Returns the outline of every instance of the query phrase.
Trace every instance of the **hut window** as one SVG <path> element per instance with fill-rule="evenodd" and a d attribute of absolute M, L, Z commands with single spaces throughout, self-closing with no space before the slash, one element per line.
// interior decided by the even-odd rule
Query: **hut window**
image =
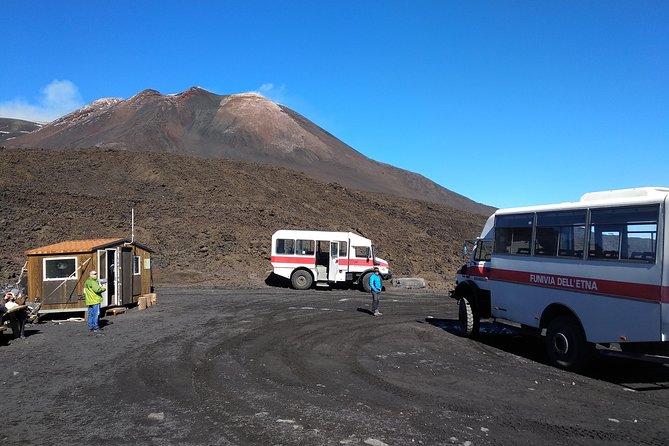
<path fill-rule="evenodd" d="M 135 275 L 139 275 L 141 272 L 140 267 L 141 263 L 140 260 L 140 256 L 133 256 L 133 274 Z"/>
<path fill-rule="evenodd" d="M 44 259 L 44 281 L 55 280 L 62 280 L 66 279 L 75 280 L 77 279 L 77 257 L 64 257 L 60 258 L 48 258 Z"/>

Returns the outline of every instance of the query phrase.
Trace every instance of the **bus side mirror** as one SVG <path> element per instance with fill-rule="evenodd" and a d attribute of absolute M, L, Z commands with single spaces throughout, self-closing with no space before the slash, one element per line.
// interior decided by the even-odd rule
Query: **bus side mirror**
<path fill-rule="evenodd" d="M 466 259 L 467 258 L 468 250 L 466 243 L 463 247 L 463 259 Z"/>

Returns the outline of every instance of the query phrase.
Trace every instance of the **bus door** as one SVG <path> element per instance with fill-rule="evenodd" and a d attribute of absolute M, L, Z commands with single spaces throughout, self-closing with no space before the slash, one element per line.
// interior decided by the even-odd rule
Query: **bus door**
<path fill-rule="evenodd" d="M 328 271 L 328 281 L 337 282 L 338 278 L 339 264 L 339 242 L 331 241 L 330 244 L 330 253 Z"/>

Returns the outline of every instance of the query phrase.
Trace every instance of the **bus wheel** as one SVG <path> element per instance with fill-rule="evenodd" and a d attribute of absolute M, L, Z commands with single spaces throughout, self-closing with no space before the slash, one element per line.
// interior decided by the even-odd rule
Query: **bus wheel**
<path fill-rule="evenodd" d="M 361 280 L 361 286 L 363 291 L 368 293 L 371 292 L 370 279 L 373 273 L 371 272 L 367 272 L 369 273 L 364 274 Z"/>
<path fill-rule="evenodd" d="M 474 313 L 472 306 L 468 299 L 464 297 L 461 297 L 458 302 L 459 308 L 459 318 L 460 332 L 463 337 L 474 337 L 478 335 L 480 322 Z"/>
<path fill-rule="evenodd" d="M 310 273 L 303 270 L 299 270 L 294 272 L 291 276 L 291 283 L 294 289 L 300 290 L 304 290 L 309 289 L 312 285 L 313 279 Z"/>
<path fill-rule="evenodd" d="M 548 325 L 545 341 L 546 350 L 550 363 L 560 368 L 568 370 L 578 370 L 584 368 L 594 356 L 594 345 L 587 342 L 582 328 L 577 320 L 569 316 L 559 316 L 550 321 Z"/>

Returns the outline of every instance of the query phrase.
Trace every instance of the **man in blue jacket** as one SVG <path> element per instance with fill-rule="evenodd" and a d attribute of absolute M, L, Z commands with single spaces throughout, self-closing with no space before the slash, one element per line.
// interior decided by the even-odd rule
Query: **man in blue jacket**
<path fill-rule="evenodd" d="M 370 287 L 372 296 L 372 311 L 374 316 L 380 316 L 383 314 L 378 310 L 379 304 L 379 297 L 382 290 L 382 284 L 379 269 L 375 266 L 374 273 L 370 276 L 369 283 Z"/>

